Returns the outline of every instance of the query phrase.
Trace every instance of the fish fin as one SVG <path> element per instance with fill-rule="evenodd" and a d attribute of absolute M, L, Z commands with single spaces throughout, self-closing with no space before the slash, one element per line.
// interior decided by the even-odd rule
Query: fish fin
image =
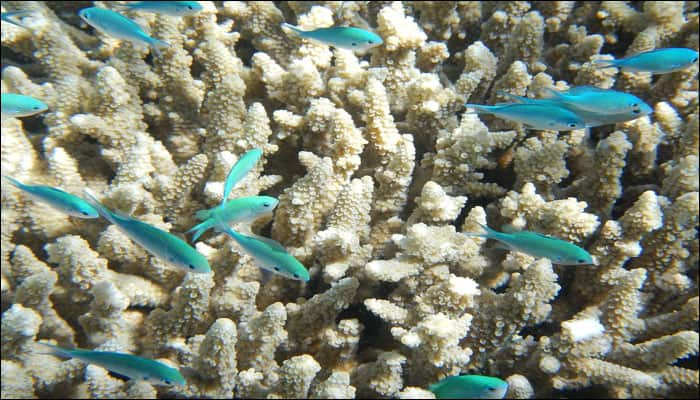
<path fill-rule="evenodd" d="M 194 232 L 192 239 L 191 239 L 193 243 L 197 241 L 199 237 L 209 229 L 211 228 L 214 221 L 208 219 L 196 225 L 187 231 L 186 232 L 186 233 L 190 233 Z"/>
<path fill-rule="evenodd" d="M 70 358 L 75 357 L 70 350 L 46 343 L 40 342 L 34 342 L 38 345 L 39 349 L 35 349 L 36 354 L 46 354 L 63 357 Z"/>
<path fill-rule="evenodd" d="M 212 209 L 206 209 L 204 210 L 200 210 L 195 213 L 195 217 L 200 220 L 206 220 L 210 218 L 211 217 Z"/>
<path fill-rule="evenodd" d="M 115 223 L 115 218 L 116 220 L 117 215 L 108 209 L 97 200 L 93 192 L 89 188 L 84 188 L 83 191 L 86 197 L 84 200 L 94 207 L 100 215 L 112 223 Z"/>
<path fill-rule="evenodd" d="M 504 224 L 501 226 L 501 230 L 505 233 L 514 233 L 520 231 L 513 226 L 514 225 L 508 224 Z"/>
<path fill-rule="evenodd" d="M 519 103 L 528 103 L 531 101 L 527 97 L 515 95 L 504 91 L 502 90 L 496 90 L 496 93 L 501 96 L 516 102 Z M 500 104 L 495 104 L 498 105 L 507 105 L 504 103 Z"/>
<path fill-rule="evenodd" d="M 260 236 L 251 232 L 251 236 L 267 244 L 272 247 L 276 250 L 278 251 L 287 252 L 286 248 L 283 246 L 278 242 L 270 238 Z"/>
<path fill-rule="evenodd" d="M 160 52 L 160 48 L 165 48 L 170 47 L 170 44 L 164 41 L 155 38 L 151 38 L 150 42 L 149 40 L 149 45 L 154 53 L 158 58 L 162 58 L 162 53 Z"/>
<path fill-rule="evenodd" d="M 462 233 L 468 236 L 475 237 L 482 237 L 487 238 L 491 237 L 491 234 L 495 232 L 495 231 L 490 228 L 489 227 L 477 222 L 477 223 L 480 227 L 486 231 L 486 233 L 482 233 L 464 232 Z"/>
<path fill-rule="evenodd" d="M 15 10 L 17 11 L 6 12 L 2 13 L 2 20 L 12 24 L 26 29 L 31 29 L 27 26 L 21 23 L 21 19 L 24 18 L 34 16 L 39 12 L 35 10 Z"/>
<path fill-rule="evenodd" d="M 300 34 L 304 33 L 306 32 L 297 27 L 287 23 L 285 22 L 281 24 L 281 27 L 285 27 L 294 31 Z"/>
<path fill-rule="evenodd" d="M 505 243 L 500 241 L 496 241 L 496 243 L 493 247 L 493 248 L 498 249 L 509 251 L 511 251 L 513 250 L 509 245 Z"/>
<path fill-rule="evenodd" d="M 550 96 L 549 98 L 553 98 L 557 100 L 561 100 L 565 97 L 562 93 L 551 88 L 545 87 L 539 89 Z"/>
<path fill-rule="evenodd" d="M 476 113 L 483 112 L 485 112 L 490 113 L 491 111 L 490 106 L 480 105 L 466 103 L 465 106 L 466 108 L 470 108 L 474 109 Z M 475 112 L 471 112 L 469 113 L 473 113 Z"/>
<path fill-rule="evenodd" d="M 25 190 L 26 185 L 11 177 L 6 175 L 2 175 L 2 178 L 4 178 L 9 181 L 12 185 L 20 189 Z"/>
<path fill-rule="evenodd" d="M 262 149 L 255 148 L 248 151 L 239 157 L 238 161 L 232 167 L 227 176 L 225 183 L 222 201 L 220 206 L 224 206 L 229 196 L 231 191 L 235 185 L 247 175 L 260 158 L 262 155 Z M 241 160 L 248 159 L 248 155 L 254 156 L 255 161 L 242 176 L 240 172 L 241 170 L 239 164 Z M 236 175 L 240 175 L 237 177 Z"/>
<path fill-rule="evenodd" d="M 619 60 L 594 60 L 592 64 L 598 68 L 602 68 L 617 67 L 619 66 Z"/>

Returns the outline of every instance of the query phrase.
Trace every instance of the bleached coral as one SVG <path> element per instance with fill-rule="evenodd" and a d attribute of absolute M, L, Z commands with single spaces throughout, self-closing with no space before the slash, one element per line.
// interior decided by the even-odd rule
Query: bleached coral
<path fill-rule="evenodd" d="M 245 151 L 260 147 L 264 156 L 230 196 L 272 195 L 281 199 L 275 213 L 251 224 L 253 233 L 274 238 L 310 270 L 309 283 L 264 274 L 230 238 L 214 231 L 195 246 L 208 259 L 214 273 L 197 276 L 169 266 L 102 219 L 72 219 L 2 182 L 2 397 L 313 397 L 434 397 L 427 387 L 445 376 L 468 372 L 496 376 L 509 381 L 508 398 L 604 395 L 611 397 L 690 397 L 698 394 L 697 366 L 688 361 L 698 353 L 698 121 L 697 66 L 660 76 L 600 67 L 594 61 L 616 59 L 654 48 L 698 46 L 696 2 L 222 2 L 200 2 L 204 10 L 187 18 L 125 11 L 154 36 L 169 43 L 156 58 L 143 46 L 85 29 L 72 2 L 5 2 L 2 11 L 31 8 L 36 14 L 23 20 L 28 29 L 3 23 L 2 92 L 27 94 L 47 102 L 50 110 L 36 117 L 2 119 L 2 172 L 28 183 L 54 185 L 79 196 L 87 186 L 111 209 L 179 235 L 196 223 L 195 211 L 219 205 L 227 172 Z M 653 108 L 653 114 L 625 123 L 569 132 L 533 131 L 492 116 L 463 113 L 463 103 L 490 104 L 507 101 L 502 93 L 540 97 L 542 88 L 566 90 L 583 84 L 635 93 Z M 180 388 L 120 380 L 98 366 L 42 354 L 35 342 L 138 354 L 178 367 L 188 382 Z M 480 236 L 480 223 L 499 230 L 503 224 L 555 236 L 586 248 L 595 259 L 591 266 L 559 266 L 524 253 L 501 250 Z M 385 43 L 364 53 L 334 48 L 282 27 L 283 21 L 308 30 L 332 26 L 355 26 L 374 30 Z M 109 1 L 95 5 L 116 9 Z"/>

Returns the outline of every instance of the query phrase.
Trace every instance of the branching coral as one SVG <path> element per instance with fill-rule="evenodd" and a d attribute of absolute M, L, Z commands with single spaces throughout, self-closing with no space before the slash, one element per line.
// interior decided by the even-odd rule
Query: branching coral
<path fill-rule="evenodd" d="M 29 95 L 48 103 L 49 111 L 33 117 L 2 119 L 1 171 L 23 182 L 56 186 L 77 195 L 89 187 L 109 208 L 180 236 L 196 223 L 195 212 L 219 205 L 227 173 L 244 152 L 259 147 L 264 156 L 231 193 L 231 198 L 264 194 L 280 198 L 275 213 L 239 229 L 275 239 L 306 266 L 312 279 L 301 282 L 261 272 L 253 258 L 224 234 L 210 232 L 194 247 L 210 261 L 212 274 L 187 273 L 154 256 L 105 220 L 71 218 L 2 182 L 2 225 L 2 397 L 204 397 L 271 398 L 434 397 L 426 388 L 446 376 L 469 373 L 497 376 L 509 382 L 508 398 L 557 397 L 690 397 L 697 394 L 698 308 L 698 66 L 660 76 L 597 66 L 596 60 L 617 59 L 657 47 L 698 47 L 698 10 L 695 2 L 222 2 L 202 1 L 203 11 L 183 18 L 122 9 L 106 1 L 95 4 L 122 12 L 169 45 L 158 58 L 144 46 L 93 31 L 80 21 L 73 2 L 3 2 L 2 11 L 33 9 L 23 28 L 3 22 L 2 92 Z M 534 131 L 496 117 L 463 112 L 463 103 L 494 104 L 508 100 L 501 92 L 540 98 L 544 88 L 570 89 L 583 84 L 631 92 L 653 107 L 652 114 L 624 123 L 568 132 Z M 121 380 L 99 366 L 44 354 L 35 342 L 136 354 L 179 368 L 188 383 L 182 387 Z M 505 225 L 553 236 L 587 249 L 596 264 L 564 267 L 522 252 L 501 249 L 480 236 L 482 224 L 501 231 Z M 375 31 L 385 43 L 365 52 L 334 48 L 282 27 L 283 21 L 307 30 L 333 26 L 354 26 Z"/>

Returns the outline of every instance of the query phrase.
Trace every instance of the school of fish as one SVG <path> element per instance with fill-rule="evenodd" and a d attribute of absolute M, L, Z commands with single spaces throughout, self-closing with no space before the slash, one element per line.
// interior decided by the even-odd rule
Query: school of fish
<path fill-rule="evenodd" d="M 528 129 L 568 131 L 628 121 L 650 114 L 653 109 L 641 99 L 629 93 L 589 86 L 577 86 L 564 91 L 544 88 L 545 98 L 531 98 L 500 91 L 496 93 L 512 102 L 493 105 L 466 104 L 466 108 L 522 124 Z M 186 232 L 193 233 L 192 242 L 197 241 L 207 230 L 212 228 L 231 237 L 254 261 L 259 267 L 288 278 L 307 282 L 310 278 L 308 270 L 279 243 L 269 238 L 259 236 L 242 227 L 249 236 L 232 229 L 231 224 L 246 224 L 273 212 L 279 201 L 269 196 L 253 196 L 228 200 L 231 191 L 255 166 L 264 152 L 256 148 L 242 154 L 227 176 L 221 203 L 211 209 L 197 211 L 196 216 L 201 222 Z M 34 199 L 45 203 L 59 211 L 78 218 L 94 219 L 102 216 L 129 237 L 159 259 L 190 272 L 212 273 L 207 257 L 176 235 L 105 207 L 88 188 L 84 192 L 85 198 L 50 186 L 23 183 L 11 177 L 2 175 L 5 180 Z M 37 351 L 61 357 L 77 358 L 85 362 L 98 365 L 131 379 L 144 380 L 157 385 L 185 385 L 185 379 L 178 370 L 163 363 L 129 354 L 64 348 L 39 342 Z M 497 240 L 507 249 L 547 259 L 556 264 L 567 265 L 593 264 L 594 260 L 585 249 L 563 240 L 529 231 L 498 232 L 482 224 L 485 233 L 464 232 L 468 235 Z M 684 48 L 667 48 L 650 51 L 617 60 L 596 60 L 592 63 L 599 68 L 618 68 L 622 70 L 658 74 L 669 73 L 687 68 L 698 61 L 698 51 Z M 102 7 L 92 7 L 79 10 L 78 15 L 86 23 L 106 35 L 147 45 L 157 57 L 162 57 L 160 49 L 169 47 L 168 43 L 147 34 L 136 22 L 117 12 Z M 479 375 L 458 375 L 446 378 L 428 387 L 439 398 L 504 398 L 509 384 L 499 378 Z M 329 27 L 306 31 L 284 22 L 281 27 L 292 31 L 302 38 L 353 51 L 367 51 L 384 43 L 381 37 L 373 32 L 355 27 Z M 117 9 L 182 17 L 196 14 L 204 8 L 196 1 L 141 1 L 114 5 Z M 2 119 L 25 117 L 48 111 L 50 107 L 40 100 L 22 94 L 2 93 Z M 34 10 L 16 10 L 2 13 L 2 21 L 28 29 L 22 19 L 38 15 Z"/>

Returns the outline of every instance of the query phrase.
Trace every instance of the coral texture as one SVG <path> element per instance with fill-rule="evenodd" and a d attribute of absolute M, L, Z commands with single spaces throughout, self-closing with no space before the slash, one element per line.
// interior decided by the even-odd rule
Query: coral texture
<path fill-rule="evenodd" d="M 55 186 L 79 195 L 88 186 L 110 208 L 181 236 L 196 223 L 195 212 L 219 204 L 226 173 L 246 150 L 262 148 L 263 158 L 232 193 L 232 197 L 266 194 L 280 199 L 274 214 L 251 224 L 252 232 L 277 240 L 309 269 L 311 280 L 306 283 L 264 274 L 227 235 L 206 233 L 195 248 L 209 259 L 213 274 L 194 274 L 168 266 L 103 219 L 77 219 L 60 213 L 2 181 L 2 397 L 257 398 L 433 397 L 427 387 L 445 377 L 466 372 L 499 377 L 510 383 L 508 398 L 575 397 L 694 397 L 698 391 L 699 135 L 698 66 L 659 76 L 597 67 L 594 62 L 664 47 L 698 48 L 698 2 L 201 2 L 203 11 L 183 18 L 120 10 L 169 45 L 158 58 L 145 46 L 94 31 L 76 16 L 83 3 L 4 1 L 3 10 L 33 9 L 22 27 L 2 22 L 2 92 L 33 96 L 49 104 L 49 111 L 36 116 L 2 120 L 1 172 L 25 182 Z M 505 100 L 497 91 L 536 98 L 544 87 L 563 89 L 587 84 L 634 93 L 650 105 L 654 113 L 632 121 L 571 132 L 535 131 L 491 116 L 463 113 L 463 103 L 494 104 Z M 41 353 L 37 340 L 62 346 L 126 352 L 162 361 L 180 369 L 188 384 L 170 387 L 116 378 L 100 367 Z M 535 231 L 586 247 L 596 265 L 562 266 L 518 252 L 501 250 L 486 239 L 461 232 L 482 233 L 479 224 Z M 369 26 L 385 43 L 364 53 L 330 47 L 280 27 L 284 21 L 306 30 L 337 25 Z M 95 6 L 118 9 L 112 2 L 95 2 Z"/>

